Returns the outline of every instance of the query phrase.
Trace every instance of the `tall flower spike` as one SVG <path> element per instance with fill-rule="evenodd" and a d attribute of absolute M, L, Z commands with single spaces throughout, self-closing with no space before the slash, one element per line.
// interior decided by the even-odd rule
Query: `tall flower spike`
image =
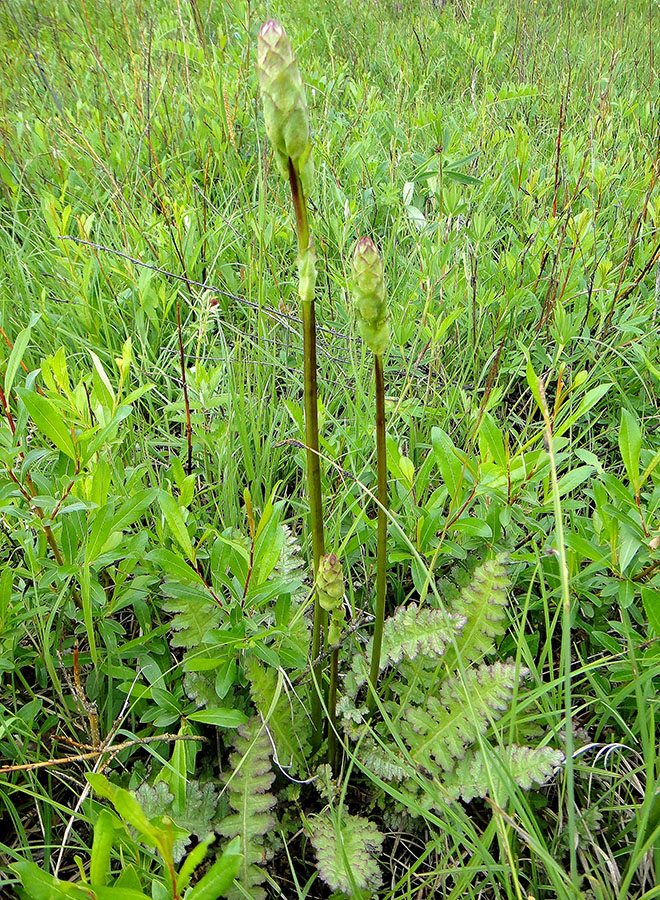
<path fill-rule="evenodd" d="M 362 338 L 375 355 L 381 356 L 387 348 L 389 340 L 389 329 L 385 298 L 386 294 L 382 260 L 374 243 L 369 237 L 363 237 L 357 242 L 352 261 L 352 290 L 355 302 L 358 327 Z"/>
<path fill-rule="evenodd" d="M 295 56 L 285 30 L 277 20 L 269 20 L 261 26 L 258 35 L 257 62 L 258 78 L 263 104 L 266 131 L 273 147 L 278 168 L 283 177 L 289 179 L 289 159 L 299 175 L 306 197 L 311 193 L 313 174 L 308 110 L 304 88 Z"/>

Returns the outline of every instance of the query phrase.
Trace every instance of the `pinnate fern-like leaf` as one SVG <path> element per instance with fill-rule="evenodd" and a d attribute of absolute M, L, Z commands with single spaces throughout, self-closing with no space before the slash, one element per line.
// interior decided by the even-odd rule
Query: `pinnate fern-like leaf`
<path fill-rule="evenodd" d="M 371 772 L 386 781 L 400 783 L 410 776 L 410 769 L 403 764 L 403 760 L 399 760 L 396 752 L 388 753 L 385 749 L 378 745 L 374 741 L 366 738 L 361 746 L 361 760 L 365 767 Z"/>
<path fill-rule="evenodd" d="M 311 753 L 311 726 L 305 710 L 295 693 L 288 694 L 278 686 L 278 677 L 276 669 L 264 667 L 257 659 L 251 658 L 246 665 L 252 699 L 275 744 L 279 765 L 283 768 L 292 770 L 294 774 L 307 772 L 307 761 Z"/>
<path fill-rule="evenodd" d="M 210 630 L 218 627 L 223 619 L 223 612 L 210 595 L 198 586 L 169 583 L 165 587 L 170 596 L 163 604 L 163 610 L 174 615 L 170 625 L 173 634 L 170 639 L 171 646 L 198 649 L 203 646 L 204 638 Z"/>
<path fill-rule="evenodd" d="M 505 555 L 499 555 L 476 568 L 472 579 L 452 605 L 452 611 L 466 620 L 462 629 L 457 635 L 455 645 L 448 649 L 445 657 L 448 671 L 456 669 L 459 657 L 465 667 L 472 662 L 478 662 L 494 650 L 496 638 L 503 634 L 506 626 L 506 610 L 509 581 L 505 568 Z"/>
<path fill-rule="evenodd" d="M 267 860 L 267 853 L 263 845 L 263 836 L 276 824 L 271 811 L 276 801 L 270 790 L 274 777 L 270 766 L 271 744 L 258 718 L 254 716 L 248 723 L 238 728 L 234 743 L 235 752 L 231 754 L 227 788 L 228 803 L 235 813 L 222 820 L 217 830 L 227 838 L 240 837 L 242 858 L 237 881 L 253 900 L 264 900 L 266 894 L 261 885 L 266 876 L 259 865 Z M 232 899 L 245 896 L 236 887 L 228 896 Z"/>
<path fill-rule="evenodd" d="M 496 789 L 506 783 L 506 774 L 523 789 L 529 789 L 535 784 L 544 785 L 566 758 L 562 752 L 549 747 L 532 748 L 524 746 L 512 745 L 498 756 L 500 765 L 488 764 L 481 750 L 473 750 L 457 763 L 456 768 L 445 779 L 444 785 L 450 798 L 469 802 L 476 797 L 484 797 L 490 793 L 492 785 Z"/>
<path fill-rule="evenodd" d="M 276 577 L 286 581 L 294 582 L 298 581 L 300 585 L 291 597 L 294 602 L 302 602 L 308 593 L 308 589 L 304 585 L 305 572 L 306 572 L 304 559 L 301 552 L 300 544 L 288 525 L 284 524 L 281 527 L 284 534 L 284 539 L 280 556 L 270 577 Z"/>
<path fill-rule="evenodd" d="M 201 840 L 214 830 L 219 800 L 217 788 L 210 782 L 203 784 L 191 779 L 186 786 L 186 800 L 184 809 L 179 813 L 174 813 L 174 796 L 165 782 L 159 781 L 153 786 L 146 783 L 140 786 L 136 792 L 136 797 L 145 814 L 149 818 L 166 815 L 170 817 L 180 828 Z M 175 841 L 173 851 L 173 859 L 177 864 L 181 859 L 190 841 L 190 837 L 182 837 Z"/>
<path fill-rule="evenodd" d="M 414 660 L 419 654 L 439 659 L 444 653 L 446 646 L 458 635 L 465 624 L 466 620 L 463 616 L 448 613 L 444 610 L 418 606 L 413 604 L 401 608 L 384 623 L 380 670 L 399 662 L 405 657 Z"/>
<path fill-rule="evenodd" d="M 425 708 L 413 707 L 407 710 L 402 727 L 402 734 L 410 749 L 412 759 L 431 773 L 437 765 L 446 771 L 452 770 L 455 762 L 464 756 L 466 748 L 487 731 L 491 722 L 499 718 L 507 708 L 519 679 L 529 673 L 526 669 L 520 670 L 513 664 L 496 663 L 491 666 L 480 666 L 467 672 L 464 678 L 458 677 L 449 679 L 443 683 L 438 696 L 429 695 Z"/>
<path fill-rule="evenodd" d="M 375 855 L 381 850 L 384 838 L 373 824 L 365 818 L 344 813 L 339 823 L 327 814 L 311 817 L 309 821 L 311 840 L 317 855 L 317 867 L 321 877 L 332 890 L 353 896 L 356 890 L 360 891 L 377 889 L 381 882 L 381 876 Z"/>

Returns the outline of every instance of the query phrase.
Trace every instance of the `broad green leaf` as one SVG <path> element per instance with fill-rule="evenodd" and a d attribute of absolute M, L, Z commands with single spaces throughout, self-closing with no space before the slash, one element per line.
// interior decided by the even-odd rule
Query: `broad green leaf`
<path fill-rule="evenodd" d="M 644 585 L 641 590 L 641 594 L 645 612 L 649 623 L 657 636 L 660 636 L 660 589 L 650 586 Z"/>
<path fill-rule="evenodd" d="M 205 839 L 198 844 L 189 852 L 181 866 L 177 877 L 176 886 L 179 893 L 183 892 L 187 886 L 195 870 L 201 863 L 204 859 L 210 846 L 215 840 L 215 834 L 209 834 Z"/>
<path fill-rule="evenodd" d="M 461 306 L 457 306 L 453 311 L 444 317 L 434 330 L 434 341 L 439 342 L 444 336 L 444 335 L 448 330 L 461 315 L 463 315 L 463 309 Z"/>
<path fill-rule="evenodd" d="M 9 610 L 13 587 L 13 582 L 14 572 L 10 567 L 5 567 L 0 575 L 0 633 L 3 631 L 2 626 Z"/>
<path fill-rule="evenodd" d="M 165 549 L 157 549 L 152 551 L 147 555 L 146 559 L 157 564 L 167 575 L 175 580 L 189 580 L 199 584 L 204 585 L 204 581 L 194 569 L 179 556 L 172 551 Z"/>
<path fill-rule="evenodd" d="M 163 768 L 163 774 L 167 773 L 166 781 L 174 797 L 173 812 L 174 817 L 184 813 L 186 801 L 186 786 L 188 773 L 186 763 L 186 745 L 184 741 L 176 741 L 174 746 L 170 763 L 171 769 Z M 184 728 L 180 733 L 189 733 L 189 729 Z"/>
<path fill-rule="evenodd" d="M 624 407 L 621 411 L 621 422 L 618 441 L 621 454 L 629 482 L 637 493 L 639 482 L 639 458 L 641 447 L 641 429 L 635 416 Z"/>
<path fill-rule="evenodd" d="M 584 396 L 580 402 L 576 410 L 556 424 L 554 431 L 555 437 L 559 437 L 575 424 L 581 416 L 585 415 L 593 406 L 595 406 L 610 389 L 613 383 L 606 383 L 597 386 L 589 390 Z"/>
<path fill-rule="evenodd" d="M 188 559 L 195 562 L 195 553 L 193 545 L 185 523 L 182 511 L 175 499 L 167 492 L 159 489 L 157 497 L 169 529 L 173 537 Z"/>
<path fill-rule="evenodd" d="M 400 467 L 406 486 L 410 489 L 412 489 L 414 482 L 415 469 L 412 461 L 406 456 L 402 455 L 399 460 Z"/>
<path fill-rule="evenodd" d="M 117 410 L 110 422 L 99 430 L 89 429 L 80 436 L 81 440 L 90 441 L 84 446 L 83 464 L 87 463 L 96 452 L 106 443 L 114 439 L 120 425 L 132 412 L 132 406 L 123 404 Z"/>
<path fill-rule="evenodd" d="M 99 556 L 113 529 L 114 509 L 114 502 L 109 502 L 100 509 L 94 511 L 91 515 L 93 516 L 85 555 L 86 564 L 90 564 Z"/>
<path fill-rule="evenodd" d="M 235 837 L 227 846 L 221 856 L 210 869 L 186 896 L 186 900 L 215 900 L 226 895 L 238 874 L 242 858 L 240 850 L 240 837 Z"/>
<path fill-rule="evenodd" d="M 134 795 L 122 788 L 118 788 L 112 785 L 105 776 L 98 773 L 87 773 L 86 777 L 95 792 L 100 796 L 111 801 L 118 814 L 129 824 L 155 844 L 160 842 L 160 830 L 153 826 L 143 811 Z"/>
<path fill-rule="evenodd" d="M 98 665 L 98 653 L 96 645 L 93 613 L 92 606 L 92 587 L 90 567 L 87 561 L 85 561 L 80 575 L 81 597 L 84 621 L 87 635 L 90 647 L 90 652 L 94 665 Z"/>
<path fill-rule="evenodd" d="M 93 884 L 102 886 L 106 884 L 110 868 L 110 858 L 114 837 L 115 823 L 114 816 L 106 809 L 102 809 L 94 826 L 94 830 L 89 877 Z"/>
<path fill-rule="evenodd" d="M 116 404 L 116 400 L 114 390 L 99 357 L 90 348 L 89 350 L 90 355 L 92 358 L 93 364 L 96 371 L 107 394 L 107 398 L 110 402 L 107 404 L 110 408 L 114 408 Z"/>
<path fill-rule="evenodd" d="M 15 341 L 9 357 L 5 374 L 4 387 L 4 394 L 8 400 L 12 388 L 15 377 L 29 342 L 32 328 L 28 326 L 20 332 Z"/>
<path fill-rule="evenodd" d="M 660 450 L 658 450 L 653 457 L 644 471 L 642 475 L 639 483 L 638 490 L 641 490 L 644 484 L 653 472 L 660 462 Z"/>
<path fill-rule="evenodd" d="M 432 445 L 436 461 L 439 467 L 442 478 L 448 490 L 451 500 L 456 501 L 462 477 L 462 464 L 456 453 L 456 449 L 448 434 L 438 427 L 432 427 Z"/>
<path fill-rule="evenodd" d="M 155 498 L 155 493 L 153 489 L 148 488 L 137 492 L 122 504 L 117 511 L 113 525 L 113 530 L 120 531 L 124 530 L 137 521 L 151 504 Z"/>
<path fill-rule="evenodd" d="M 77 459 L 73 441 L 70 431 L 62 417 L 61 411 L 46 397 L 35 392 L 24 389 L 17 389 L 17 393 L 23 402 L 30 416 L 41 433 L 46 437 L 62 452 L 73 460 Z"/>
<path fill-rule="evenodd" d="M 24 888 L 31 900 L 62 900 L 62 898 L 75 898 L 75 900 L 89 900 L 89 893 L 78 886 L 61 880 L 44 871 L 37 865 L 31 861 L 21 860 L 9 866 L 19 877 Z"/>
<path fill-rule="evenodd" d="M 642 549 L 643 544 L 639 537 L 625 528 L 622 528 L 620 533 L 619 556 L 619 565 L 621 574 L 625 573 L 628 568 L 637 554 Z"/>
<path fill-rule="evenodd" d="M 502 467 L 506 467 L 507 459 L 504 442 L 501 431 L 490 413 L 486 412 L 482 418 L 479 433 L 480 437 L 496 463 Z"/>
<path fill-rule="evenodd" d="M 564 496 L 573 491 L 590 478 L 594 471 L 593 467 L 588 464 L 583 466 L 579 466 L 563 475 L 559 480 L 558 484 L 558 488 L 560 496 Z"/>
<path fill-rule="evenodd" d="M 127 863 L 124 859 L 124 866 L 115 880 L 113 887 L 123 887 L 128 890 L 140 891 L 141 885 L 137 867 L 131 863 Z"/>
<path fill-rule="evenodd" d="M 236 728 L 244 724 L 248 721 L 247 717 L 240 710 L 224 708 L 214 708 L 201 710 L 190 713 L 187 717 L 189 720 L 217 726 L 217 727 Z"/>
<path fill-rule="evenodd" d="M 89 891 L 86 893 L 86 897 L 90 898 L 90 891 L 93 891 L 94 900 L 153 900 L 150 896 L 145 894 L 141 891 L 129 889 L 123 886 L 99 886 L 92 883 L 89 887 Z"/>
<path fill-rule="evenodd" d="M 450 169 L 443 169 L 443 179 L 451 180 L 464 185 L 478 185 L 482 184 L 482 180 L 474 176 L 472 176 Z"/>
<path fill-rule="evenodd" d="M 528 356 L 526 368 L 526 373 L 527 381 L 533 396 L 540 411 L 543 412 L 544 406 L 539 385 L 539 379 L 535 372 L 530 358 Z"/>

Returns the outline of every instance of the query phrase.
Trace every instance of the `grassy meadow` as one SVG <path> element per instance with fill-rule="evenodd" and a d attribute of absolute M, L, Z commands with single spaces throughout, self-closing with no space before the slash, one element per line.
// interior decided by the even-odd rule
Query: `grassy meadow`
<path fill-rule="evenodd" d="M 249 0 L 8 0 L 0 5 L 0 833 L 0 896 L 54 900 L 212 900 L 216 897 L 555 900 L 652 900 L 660 895 L 660 754 L 655 723 L 660 663 L 660 10 L 654 0 L 401 0 L 292 0 L 280 6 Z M 307 205 L 315 250 L 319 444 L 325 549 L 342 561 L 329 632 L 312 655 L 315 600 L 303 344 L 294 207 L 265 131 L 257 72 L 257 33 L 270 17 L 286 27 L 306 90 L 315 174 Z M 355 327 L 353 252 L 363 236 L 372 238 L 383 260 L 390 339 L 383 361 L 387 476 L 386 617 L 378 684 L 367 677 L 374 645 L 379 461 L 372 354 Z"/>

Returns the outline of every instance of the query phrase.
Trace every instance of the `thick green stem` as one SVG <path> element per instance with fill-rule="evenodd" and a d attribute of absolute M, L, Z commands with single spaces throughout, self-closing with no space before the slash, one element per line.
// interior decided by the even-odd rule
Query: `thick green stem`
<path fill-rule="evenodd" d="M 378 486 L 377 549 L 376 612 L 370 675 L 371 690 L 368 700 L 368 707 L 371 713 L 376 709 L 376 695 L 379 676 L 387 581 L 387 519 L 388 497 L 385 418 L 385 395 L 383 361 L 382 355 L 374 354 L 374 364 L 376 403 L 376 431 Z"/>
<path fill-rule="evenodd" d="M 338 680 L 339 654 L 339 647 L 332 651 L 328 703 L 329 724 L 328 729 L 328 762 L 332 768 L 333 774 L 337 776 L 339 761 L 337 736 L 336 731 L 336 711 Z"/>
<path fill-rule="evenodd" d="M 289 178 L 296 221 L 296 229 L 299 254 L 306 252 L 309 246 L 309 227 L 306 200 L 301 182 L 292 160 L 289 158 Z"/>
<path fill-rule="evenodd" d="M 304 398 L 307 468 L 313 556 L 313 572 L 316 579 L 319 561 L 325 552 L 324 541 L 320 462 L 319 451 L 315 311 L 313 296 L 302 303 L 303 338 L 304 342 Z M 306 204 L 303 188 L 293 163 L 289 159 L 289 177 L 295 213 L 299 252 L 301 256 L 309 250 L 310 238 Z M 322 705 L 319 693 L 322 685 L 322 665 L 317 662 L 312 671 L 316 690 L 312 692 L 311 712 L 314 731 L 314 745 L 317 749 L 322 740 Z M 311 654 L 312 659 L 316 660 L 322 651 L 327 623 L 327 612 L 320 606 L 317 595 L 315 599 Z"/>

